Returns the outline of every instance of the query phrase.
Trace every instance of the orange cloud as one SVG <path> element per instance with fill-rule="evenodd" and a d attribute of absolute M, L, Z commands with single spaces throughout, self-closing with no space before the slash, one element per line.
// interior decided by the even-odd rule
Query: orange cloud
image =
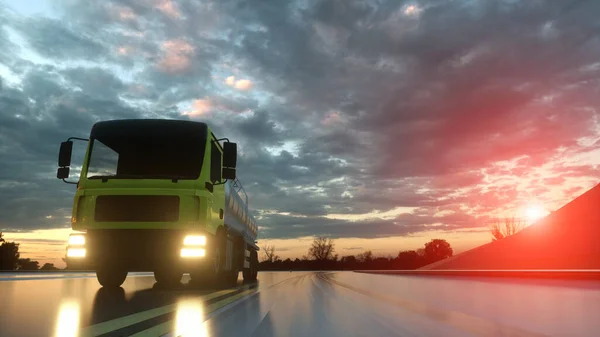
<path fill-rule="evenodd" d="M 253 84 L 250 80 L 244 79 L 243 79 L 235 82 L 235 86 L 233 86 L 237 89 L 243 90 L 247 90 L 251 88 L 253 85 Z"/>
<path fill-rule="evenodd" d="M 161 70 L 171 73 L 178 73 L 187 70 L 191 64 L 191 57 L 194 53 L 194 47 L 184 40 L 179 39 L 177 40 L 169 40 L 163 43 L 162 47 L 164 55 L 162 59 L 159 61 L 158 66 Z"/>
<path fill-rule="evenodd" d="M 112 18 L 121 21 L 130 21 L 134 20 L 138 17 L 137 16 L 133 11 L 131 8 L 123 6 L 111 5 L 108 9 L 109 13 Z"/>
<path fill-rule="evenodd" d="M 414 5 L 408 5 L 404 10 L 404 14 L 408 16 L 413 16 L 418 15 L 421 10 L 418 6 Z"/>
<path fill-rule="evenodd" d="M 192 110 L 184 112 L 184 114 L 189 116 L 192 117 L 197 117 L 205 115 L 213 108 L 213 105 L 210 99 L 206 98 L 204 99 L 198 99 L 193 102 L 192 106 Z"/>
<path fill-rule="evenodd" d="M 247 79 L 241 79 L 236 81 L 234 76 L 230 76 L 226 78 L 225 83 L 228 85 L 240 90 L 249 90 L 253 85 L 252 81 Z"/>
<path fill-rule="evenodd" d="M 156 6 L 157 10 L 158 9 L 166 15 L 172 18 L 178 18 L 182 15 L 174 3 L 170 0 L 162 0 L 161 2 L 160 0 Z"/>
<path fill-rule="evenodd" d="M 132 54 L 134 50 L 134 48 L 130 46 L 122 46 L 117 48 L 117 52 L 119 55 L 126 56 Z"/>
<path fill-rule="evenodd" d="M 340 123 L 342 120 L 341 116 L 339 112 L 335 111 L 328 114 L 321 122 L 324 125 L 332 125 Z"/>

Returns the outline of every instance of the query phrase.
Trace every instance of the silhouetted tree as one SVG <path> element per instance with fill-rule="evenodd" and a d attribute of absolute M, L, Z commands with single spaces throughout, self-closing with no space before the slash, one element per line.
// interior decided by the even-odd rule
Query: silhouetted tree
<path fill-rule="evenodd" d="M 275 254 L 275 246 L 269 245 L 265 245 L 262 250 L 263 250 L 263 257 L 262 261 L 272 263 L 279 259 L 279 258 L 280 257 Z"/>
<path fill-rule="evenodd" d="M 282 260 L 282 265 L 283 269 L 287 270 L 291 270 L 293 266 L 293 261 L 289 258 L 288 258 L 283 261 Z"/>
<path fill-rule="evenodd" d="M 32 260 L 29 258 L 21 258 L 19 259 L 18 260 L 18 270 L 38 270 L 39 268 L 39 262 L 34 260 Z"/>
<path fill-rule="evenodd" d="M 490 227 L 490 231 L 492 235 L 492 241 L 499 240 L 517 233 L 526 227 L 524 222 L 513 217 L 509 218 L 505 218 L 503 225 L 499 219 L 495 220 Z"/>
<path fill-rule="evenodd" d="M 51 263 L 46 263 L 39 269 L 42 270 L 58 270 L 58 268 L 53 265 L 55 264 Z"/>
<path fill-rule="evenodd" d="M 359 254 L 358 253 L 357 260 L 361 263 L 369 264 L 373 259 L 373 255 L 371 251 L 369 250 Z"/>
<path fill-rule="evenodd" d="M 351 256 L 346 256 L 342 257 L 340 261 L 343 263 L 349 263 L 351 264 L 356 263 L 357 259 L 354 255 L 349 255 Z"/>
<path fill-rule="evenodd" d="M 424 252 L 427 263 L 431 263 L 453 256 L 453 251 L 449 243 L 442 239 L 432 239 L 431 241 L 425 244 Z"/>
<path fill-rule="evenodd" d="M 386 256 L 378 256 L 373 259 L 368 269 L 382 270 L 387 269 L 391 269 L 391 258 Z"/>
<path fill-rule="evenodd" d="M 352 255 L 348 256 L 345 256 L 340 259 L 341 269 L 348 270 L 352 270 L 357 269 L 358 262 L 356 257 Z"/>
<path fill-rule="evenodd" d="M 399 253 L 396 259 L 396 265 L 398 269 L 416 269 L 424 265 L 424 261 L 423 256 L 420 256 L 417 252 L 413 250 L 403 251 Z"/>
<path fill-rule="evenodd" d="M 8 242 L 3 238 L 3 234 L 0 232 L 0 270 L 13 270 L 17 269 L 18 265 L 18 261 L 20 256 L 19 249 L 19 245 L 14 242 Z"/>
<path fill-rule="evenodd" d="M 313 242 L 308 252 L 308 256 L 312 259 L 317 261 L 321 261 L 334 260 L 334 255 L 335 247 L 333 240 L 329 239 L 325 237 L 316 237 Z"/>
<path fill-rule="evenodd" d="M 322 237 L 317 237 L 314 240 L 308 254 L 299 259 L 299 258 L 292 260 L 288 258 L 283 261 L 276 256 L 271 261 L 263 260 L 260 264 L 260 270 L 371 270 L 378 269 L 382 270 L 397 269 L 417 269 L 427 264 L 453 255 L 453 251 L 449 244 L 444 240 L 432 240 L 426 244 L 422 249 L 399 252 L 398 256 L 394 258 L 391 256 L 376 256 L 370 251 L 366 251 L 357 255 L 344 256 L 338 259 L 338 255 L 334 253 L 334 244 L 333 240 Z"/>

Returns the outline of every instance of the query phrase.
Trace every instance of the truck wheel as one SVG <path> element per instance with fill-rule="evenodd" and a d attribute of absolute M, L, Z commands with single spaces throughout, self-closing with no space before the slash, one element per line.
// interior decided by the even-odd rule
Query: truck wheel
<path fill-rule="evenodd" d="M 160 268 L 156 270 L 155 269 L 154 274 L 155 280 L 161 285 L 170 286 L 174 286 L 180 283 L 182 276 L 182 272 L 174 269 L 168 268 Z"/>
<path fill-rule="evenodd" d="M 121 286 L 125 280 L 127 276 L 127 271 L 112 268 L 108 267 L 104 267 L 97 269 L 96 274 L 98 282 L 104 287 L 111 288 L 116 288 Z"/>
<path fill-rule="evenodd" d="M 226 271 L 221 274 L 220 278 L 220 282 L 221 282 L 223 287 L 232 287 L 236 285 L 239 274 L 239 270 L 238 272 L 230 271 Z"/>
<path fill-rule="evenodd" d="M 221 233 L 216 237 L 210 252 L 207 256 L 207 260 L 198 268 L 198 270 L 190 273 L 192 282 L 203 287 L 220 287 L 225 274 L 223 270 L 224 263 L 225 239 Z"/>
<path fill-rule="evenodd" d="M 245 282 L 251 282 L 256 281 L 258 272 L 258 256 L 256 251 L 255 250 L 251 250 L 249 263 L 250 267 L 248 268 L 244 268 L 243 271 L 243 277 Z"/>
<path fill-rule="evenodd" d="M 253 264 L 254 268 L 252 270 L 252 280 L 254 281 L 258 280 L 257 279 L 259 269 L 258 252 L 253 250 L 251 254 L 251 267 Z"/>

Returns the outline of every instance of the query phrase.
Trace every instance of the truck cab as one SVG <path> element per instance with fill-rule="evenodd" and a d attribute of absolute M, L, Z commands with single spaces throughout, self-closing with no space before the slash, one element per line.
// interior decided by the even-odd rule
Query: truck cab
<path fill-rule="evenodd" d="M 104 121 L 93 124 L 89 139 L 71 138 L 61 144 L 57 177 L 68 183 L 76 184 L 71 221 L 72 229 L 78 233 L 71 234 L 67 248 L 67 268 L 96 271 L 98 280 L 103 286 L 118 287 L 123 283 L 129 271 L 153 271 L 157 282 L 172 285 L 179 283 L 184 272 L 189 272 L 193 282 L 206 282 L 231 283 L 236 281 L 240 270 L 248 281 L 256 280 L 258 267 L 256 239 L 257 225 L 248 208 L 248 198 L 240 196 L 241 184 L 236 178 L 237 146 L 227 139 L 218 139 L 206 123 L 178 120 L 135 119 Z M 77 182 L 69 181 L 73 140 L 87 141 L 87 149 Z"/>

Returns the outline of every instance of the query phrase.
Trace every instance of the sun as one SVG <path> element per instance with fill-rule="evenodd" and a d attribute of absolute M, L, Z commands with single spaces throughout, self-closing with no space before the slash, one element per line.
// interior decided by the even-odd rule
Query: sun
<path fill-rule="evenodd" d="M 531 205 L 526 208 L 526 214 L 527 220 L 531 223 L 532 223 L 542 218 L 547 215 L 547 211 L 542 207 L 538 205 Z"/>

